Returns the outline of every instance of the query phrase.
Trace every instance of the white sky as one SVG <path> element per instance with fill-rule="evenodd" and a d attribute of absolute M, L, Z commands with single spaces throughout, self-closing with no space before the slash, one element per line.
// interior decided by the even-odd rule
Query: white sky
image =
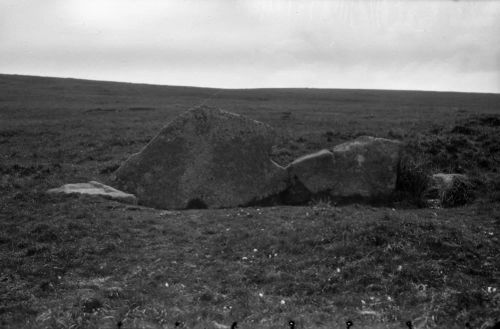
<path fill-rule="evenodd" d="M 302 87 L 400 89 L 500 92 L 500 1 L 400 0 L 333 0 L 325 1 L 273 0 L 197 0 L 0 0 L 0 73 L 40 75 L 165 84 L 237 88 L 270 87 Z"/>

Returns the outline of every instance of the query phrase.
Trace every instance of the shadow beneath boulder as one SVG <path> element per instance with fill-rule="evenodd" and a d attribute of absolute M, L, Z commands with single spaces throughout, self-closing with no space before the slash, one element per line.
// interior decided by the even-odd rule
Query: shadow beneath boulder
<path fill-rule="evenodd" d="M 207 209 L 208 207 L 206 203 L 202 200 L 198 198 L 193 198 L 195 199 L 191 199 L 187 204 L 186 209 Z"/>
<path fill-rule="evenodd" d="M 328 190 L 315 193 L 308 190 L 303 183 L 298 180 L 293 180 L 293 181 L 286 190 L 279 193 L 260 200 L 255 200 L 242 207 L 264 207 L 285 205 L 288 206 L 302 206 L 313 205 L 321 202 L 333 205 L 334 206 L 342 206 L 356 203 L 359 204 L 365 204 L 373 206 L 393 206 L 397 200 L 394 193 L 386 195 L 381 195 L 368 197 L 360 195 L 353 195 L 342 197 L 332 195 Z"/>

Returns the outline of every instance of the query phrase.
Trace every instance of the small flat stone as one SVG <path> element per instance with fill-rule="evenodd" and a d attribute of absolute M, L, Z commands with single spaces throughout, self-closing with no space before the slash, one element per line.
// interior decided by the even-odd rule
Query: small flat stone
<path fill-rule="evenodd" d="M 95 181 L 91 181 L 87 183 L 66 184 L 60 187 L 47 190 L 47 193 L 54 194 L 80 194 L 97 196 L 106 198 L 126 203 L 134 204 L 138 203 L 136 197 L 132 194 L 126 193 L 109 186 L 103 184 Z"/>

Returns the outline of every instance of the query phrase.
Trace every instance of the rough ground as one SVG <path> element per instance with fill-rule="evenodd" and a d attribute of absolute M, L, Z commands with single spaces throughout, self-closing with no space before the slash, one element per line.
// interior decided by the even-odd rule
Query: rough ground
<path fill-rule="evenodd" d="M 288 319 L 296 320 L 297 328 L 345 328 L 344 321 L 351 319 L 355 328 L 405 328 L 404 322 L 411 319 L 418 328 L 463 328 L 468 321 L 473 328 L 483 328 L 500 320 L 500 205 L 498 175 L 498 127 L 495 122 L 500 112 L 500 95 L 375 91 L 311 90 L 274 90 L 220 91 L 204 89 L 153 86 L 9 76 L 0 76 L 0 298 L 0 328 L 224 328 L 237 320 L 239 328 L 287 328 Z M 70 182 L 105 181 L 123 160 L 144 146 L 165 122 L 184 109 L 203 102 L 249 116 L 279 128 L 284 142 L 276 147 L 273 157 L 285 164 L 297 156 L 366 134 L 412 141 L 421 154 L 432 154 L 434 168 L 464 172 L 487 182 L 479 185 L 477 201 L 464 207 L 440 209 L 418 208 L 404 203 L 383 207 L 356 205 L 339 207 L 319 201 L 309 206 L 177 211 L 162 211 L 88 197 L 45 195 L 44 190 Z M 443 168 L 453 161 L 461 166 Z"/>

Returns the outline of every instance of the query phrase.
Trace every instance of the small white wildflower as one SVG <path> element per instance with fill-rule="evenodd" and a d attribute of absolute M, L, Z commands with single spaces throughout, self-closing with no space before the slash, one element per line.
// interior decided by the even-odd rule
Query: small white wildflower
<path fill-rule="evenodd" d="M 397 271 L 402 271 L 402 265 L 399 265 L 397 269 Z"/>
<path fill-rule="evenodd" d="M 376 298 L 372 296 L 368 297 L 371 299 L 369 300 L 373 300 L 372 301 Z"/>
<path fill-rule="evenodd" d="M 274 257 L 277 257 L 278 255 L 278 253 L 276 253 L 275 252 Z"/>
<path fill-rule="evenodd" d="M 495 234 L 492 232 L 488 232 L 489 235 L 492 236 Z"/>
<path fill-rule="evenodd" d="M 285 305 L 285 300 L 281 300 L 280 303 L 281 305 Z"/>
<path fill-rule="evenodd" d="M 387 300 L 390 301 L 392 301 L 393 300 L 391 296 L 387 296 Z"/>
<path fill-rule="evenodd" d="M 342 269 L 338 268 L 336 269 L 337 273 L 340 273 L 342 271 L 340 270 Z"/>
<path fill-rule="evenodd" d="M 361 300 L 361 303 L 364 305 L 367 303 L 363 300 Z"/>
<path fill-rule="evenodd" d="M 248 257 L 242 257 L 242 260 L 248 260 Z"/>
<path fill-rule="evenodd" d="M 165 287 L 169 287 L 169 283 L 167 281 L 165 284 Z"/>
<path fill-rule="evenodd" d="M 490 293 L 495 293 L 497 289 L 498 288 L 492 287 L 487 287 L 487 292 Z"/>
<path fill-rule="evenodd" d="M 254 247 L 253 252 L 257 252 L 259 250 L 255 248 Z"/>
<path fill-rule="evenodd" d="M 257 294 L 260 296 L 258 297 L 263 297 L 265 295 L 262 293 Z"/>
<path fill-rule="evenodd" d="M 226 231 L 230 231 L 230 228 L 226 228 Z"/>

